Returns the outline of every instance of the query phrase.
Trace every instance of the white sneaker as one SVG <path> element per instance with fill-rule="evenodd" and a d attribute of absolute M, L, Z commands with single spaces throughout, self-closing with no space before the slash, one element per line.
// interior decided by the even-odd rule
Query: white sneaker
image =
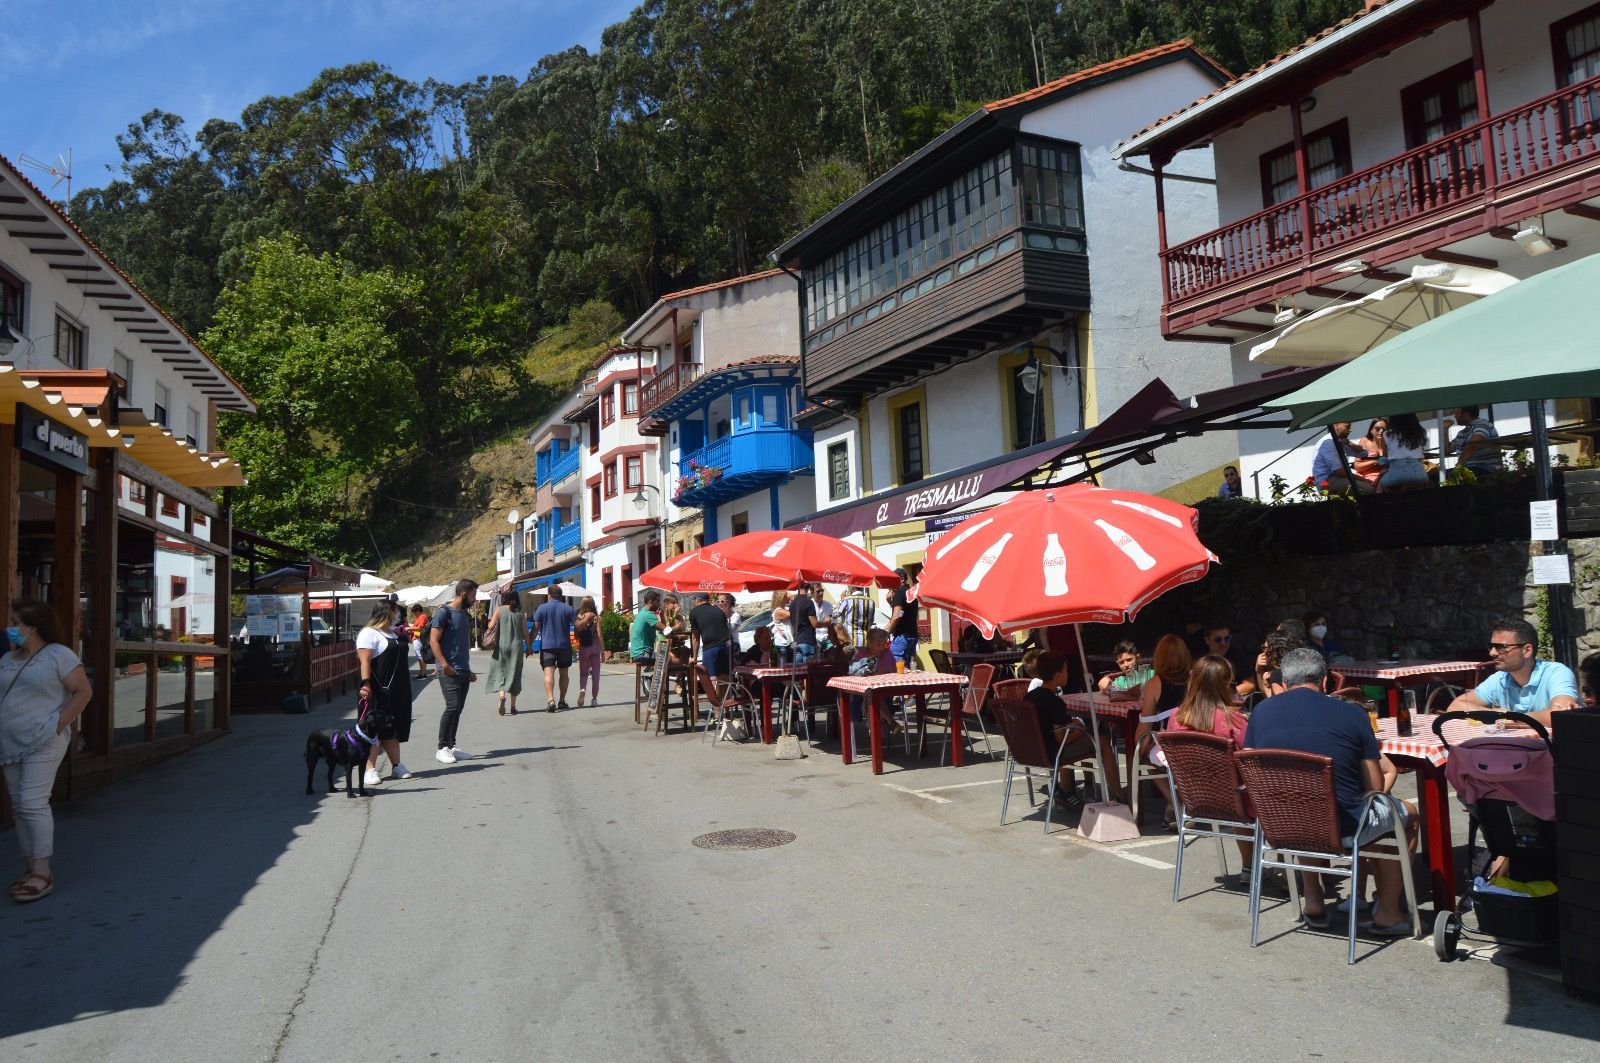
<path fill-rule="evenodd" d="M 376 770 L 372 769 L 367 769 L 364 774 L 363 781 L 365 786 L 379 786 L 382 782 L 382 778 Z"/>
<path fill-rule="evenodd" d="M 413 776 L 409 769 L 402 763 L 398 763 L 393 766 L 390 778 L 395 779 L 411 779 Z"/>
<path fill-rule="evenodd" d="M 451 752 L 455 760 L 466 760 L 475 759 L 475 755 L 462 750 L 457 747 L 452 747 Z"/>
<path fill-rule="evenodd" d="M 456 764 L 457 758 L 451 750 L 447 748 L 442 748 L 437 751 L 435 756 L 437 761 L 444 764 Z"/>

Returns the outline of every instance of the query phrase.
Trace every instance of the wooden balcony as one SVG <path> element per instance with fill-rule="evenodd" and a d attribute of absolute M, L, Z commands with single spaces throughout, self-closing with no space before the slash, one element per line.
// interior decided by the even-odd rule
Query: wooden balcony
<path fill-rule="evenodd" d="M 645 431 L 652 412 L 665 402 L 686 388 L 698 378 L 703 368 L 699 363 L 676 363 L 658 371 L 641 385 L 639 400 L 640 430 Z"/>
<path fill-rule="evenodd" d="M 1600 77 L 1596 77 L 1551 94 L 1181 244 L 1161 253 L 1165 302 L 1164 329 L 1169 334 L 1217 319 L 1244 306 L 1324 282 L 1332 267 L 1358 257 L 1367 269 L 1488 232 L 1530 214 L 1565 207 L 1600 193 Z"/>

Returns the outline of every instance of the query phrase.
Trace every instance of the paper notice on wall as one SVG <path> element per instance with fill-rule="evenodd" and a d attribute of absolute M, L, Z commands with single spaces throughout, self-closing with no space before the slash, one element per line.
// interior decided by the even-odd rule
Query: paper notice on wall
<path fill-rule="evenodd" d="M 1532 565 L 1533 581 L 1536 585 L 1571 584 L 1570 557 L 1566 554 L 1535 555 Z"/>
<path fill-rule="evenodd" d="M 273 615 L 251 614 L 246 619 L 248 633 L 251 638 L 273 638 L 277 632 L 277 618 Z"/>
<path fill-rule="evenodd" d="M 1558 504 L 1556 500 L 1545 500 L 1529 502 L 1530 524 L 1530 538 L 1535 541 L 1552 541 L 1559 538 L 1558 527 Z"/>

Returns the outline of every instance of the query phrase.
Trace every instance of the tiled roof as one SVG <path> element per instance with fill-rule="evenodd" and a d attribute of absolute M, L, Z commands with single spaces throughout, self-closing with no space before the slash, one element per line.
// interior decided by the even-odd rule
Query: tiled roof
<path fill-rule="evenodd" d="M 67 214 L 58 207 L 54 201 L 14 165 L 8 157 L 0 153 L 0 168 L 4 169 L 7 178 L 18 182 L 32 190 L 61 223 L 65 224 L 95 255 L 157 313 L 198 353 L 203 357 L 228 381 L 247 404 L 254 406 L 254 401 L 240 383 L 234 378 L 174 319 L 77 226 Z"/>
<path fill-rule="evenodd" d="M 594 359 L 587 368 L 592 371 L 596 370 L 608 360 L 621 354 L 646 353 L 651 353 L 652 349 L 635 345 L 620 345 L 609 347 Z"/>
<path fill-rule="evenodd" d="M 723 288 L 732 287 L 781 274 L 782 270 L 774 269 L 724 280 L 666 294 L 660 297 L 658 302 L 681 298 Z"/>
<path fill-rule="evenodd" d="M 1048 96 L 1063 89 L 1110 74 L 1130 69 L 1151 61 L 1188 51 L 1200 60 L 1214 69 L 1225 79 L 1233 79 L 1233 74 L 1195 46 L 1192 39 L 1187 38 L 1127 55 L 1111 61 L 1077 71 L 1018 94 L 986 104 L 984 109 L 991 112 L 1004 109 Z"/>
<path fill-rule="evenodd" d="M 1252 80 L 1290 60 L 1330 37 L 1398 3 L 1404 3 L 1408 0 L 1372 0 L 1363 9 L 1324 29 L 1292 48 L 1268 60 L 1256 68 L 1234 77 L 1210 93 L 1166 116 L 1158 119 L 1124 140 L 1124 145 L 1168 124 L 1212 100 L 1229 93 L 1242 83 Z"/>

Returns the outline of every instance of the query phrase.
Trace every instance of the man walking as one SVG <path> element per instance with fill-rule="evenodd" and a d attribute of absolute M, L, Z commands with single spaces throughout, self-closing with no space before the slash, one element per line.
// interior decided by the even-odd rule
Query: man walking
<path fill-rule="evenodd" d="M 710 595 L 702 592 L 696 595 L 696 604 L 689 614 L 690 629 L 696 641 L 699 658 L 712 682 L 714 688 L 718 688 L 719 680 L 731 674 L 730 629 L 727 616 L 722 609 L 711 602 Z"/>
<path fill-rule="evenodd" d="M 471 618 L 467 610 L 475 600 L 478 584 L 470 578 L 463 578 L 456 584 L 454 597 L 435 612 L 429 627 L 430 646 L 439 668 L 440 689 L 444 702 L 444 710 L 440 720 L 436 760 L 446 765 L 473 756 L 456 747 L 457 729 L 470 685 L 477 678 L 470 669 Z"/>
<path fill-rule="evenodd" d="M 547 696 L 547 713 L 567 710 L 569 706 L 566 701 L 572 657 L 571 636 L 575 622 L 575 611 L 564 600 L 558 586 L 552 583 L 547 590 L 547 601 L 539 606 L 534 615 L 535 633 L 540 642 L 540 661 L 544 676 L 544 684 Z M 559 671 L 559 702 L 556 687 L 557 671 Z"/>

